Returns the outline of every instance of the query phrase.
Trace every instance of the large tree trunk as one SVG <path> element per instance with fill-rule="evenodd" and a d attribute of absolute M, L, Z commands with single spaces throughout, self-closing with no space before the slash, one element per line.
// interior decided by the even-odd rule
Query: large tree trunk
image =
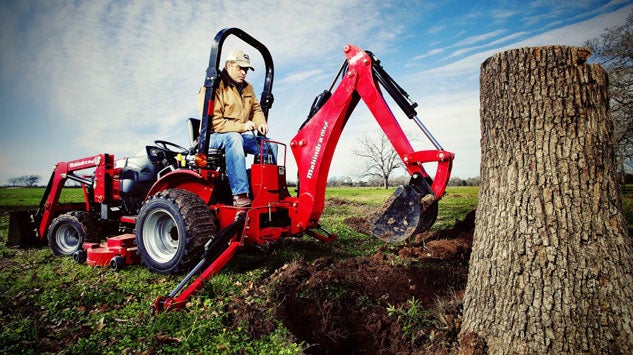
<path fill-rule="evenodd" d="M 608 111 L 607 76 L 601 66 L 584 64 L 590 52 L 583 48 L 554 46 L 511 50 L 496 54 L 481 65 L 481 179 L 474 242 L 464 303 L 464 321 L 460 336 L 465 351 L 476 340 L 485 344 L 490 353 L 552 354 L 569 353 L 629 353 L 633 348 L 633 246 L 625 228 L 616 176 L 611 122 Z"/>

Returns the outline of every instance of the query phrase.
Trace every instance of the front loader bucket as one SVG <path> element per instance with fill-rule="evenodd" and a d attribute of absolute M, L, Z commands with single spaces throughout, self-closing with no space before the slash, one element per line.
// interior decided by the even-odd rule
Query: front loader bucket
<path fill-rule="evenodd" d="M 7 247 L 29 247 L 39 245 L 41 244 L 37 237 L 36 229 L 37 227 L 34 220 L 35 211 L 15 211 L 10 212 L 9 225 L 9 232 L 6 244 Z"/>
<path fill-rule="evenodd" d="M 436 219 L 438 214 L 438 203 L 432 191 L 426 182 L 421 185 L 410 184 L 405 186 L 399 186 L 380 209 L 369 217 L 370 234 L 387 242 L 395 243 L 403 240 L 415 234 L 423 232 L 432 226 Z"/>

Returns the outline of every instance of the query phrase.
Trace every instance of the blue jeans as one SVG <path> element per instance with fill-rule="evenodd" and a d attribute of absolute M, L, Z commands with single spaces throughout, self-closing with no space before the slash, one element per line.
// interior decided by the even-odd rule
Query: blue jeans
<path fill-rule="evenodd" d="M 229 132 L 225 133 L 215 133 L 211 134 L 209 148 L 224 149 L 225 153 L 226 167 L 229 180 L 229 184 L 233 195 L 245 194 L 249 192 L 249 183 L 246 168 L 246 162 L 245 157 L 246 153 L 257 155 L 259 154 L 260 142 L 266 137 L 257 136 L 250 132 L 241 133 L 235 132 Z M 273 154 L 276 156 L 276 150 Z"/>

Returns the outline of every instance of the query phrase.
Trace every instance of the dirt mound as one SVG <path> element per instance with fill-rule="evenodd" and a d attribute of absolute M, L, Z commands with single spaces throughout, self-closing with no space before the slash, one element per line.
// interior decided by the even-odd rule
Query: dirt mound
<path fill-rule="evenodd" d="M 312 264 L 294 262 L 273 277 L 272 301 L 276 304 L 275 314 L 294 335 L 312 345 L 308 353 L 329 353 L 374 352 L 397 353 L 414 351 L 428 339 L 437 320 L 430 314 L 411 314 L 411 319 L 405 319 L 413 301 L 421 307 L 413 312 L 434 308 L 437 299 L 445 297 L 456 298 L 455 290 L 463 290 L 466 282 L 466 267 L 456 268 L 440 264 L 418 265 L 393 265 L 391 258 L 380 253 L 368 258 L 356 258 L 334 262 L 330 259 L 321 259 Z M 420 322 L 419 327 L 404 328 L 411 322 Z M 388 309 L 393 309 L 393 314 L 389 314 Z"/>
<path fill-rule="evenodd" d="M 464 220 L 456 222 L 453 228 L 438 231 L 434 233 L 427 232 L 417 235 L 414 242 L 404 246 L 399 250 L 398 255 L 402 257 L 416 258 L 422 260 L 434 259 L 445 260 L 459 261 L 467 263 L 470 257 L 474 229 L 475 209 L 467 214 Z"/>
<path fill-rule="evenodd" d="M 467 264 L 474 227 L 474 211 L 463 221 L 458 221 L 452 229 L 417 236 L 413 243 L 396 247 L 387 245 L 373 256 L 336 260 L 332 258 L 322 258 L 310 263 L 299 261 L 285 265 L 274 273 L 260 289 L 268 294 L 268 311 L 288 328 L 294 336 L 310 345 L 306 352 L 315 354 L 386 353 L 456 353 L 457 337 L 461 323 L 461 305 L 467 278 Z M 254 305 L 234 303 L 234 314 L 240 314 L 239 319 L 249 319 L 251 336 L 267 334 L 275 328 L 272 322 L 258 321 L 264 311 L 257 310 Z"/>

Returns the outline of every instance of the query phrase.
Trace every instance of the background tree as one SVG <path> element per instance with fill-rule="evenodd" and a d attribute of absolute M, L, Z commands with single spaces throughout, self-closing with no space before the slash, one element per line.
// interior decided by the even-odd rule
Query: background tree
<path fill-rule="evenodd" d="M 337 177 L 335 176 L 328 179 L 327 186 L 333 187 L 337 187 L 346 186 L 350 187 L 354 185 L 353 181 L 351 177 L 347 176 Z"/>
<path fill-rule="evenodd" d="M 39 175 L 28 175 L 24 176 L 25 181 L 25 185 L 28 187 L 33 187 L 37 186 L 38 183 L 41 178 Z"/>
<path fill-rule="evenodd" d="M 19 183 L 19 179 L 16 177 L 12 177 L 8 179 L 8 184 L 11 186 L 17 186 Z"/>
<path fill-rule="evenodd" d="M 633 13 L 628 16 L 625 25 L 607 28 L 600 38 L 590 40 L 586 44 L 593 52 L 593 60 L 605 68 L 609 76 L 609 86 L 611 113 L 614 124 L 614 138 L 617 143 L 617 148 L 616 152 L 619 169 L 621 173 L 633 171 Z"/>
<path fill-rule="evenodd" d="M 39 175 L 22 175 L 24 176 L 16 177 L 12 177 L 8 179 L 8 181 L 9 185 L 14 186 L 35 187 L 38 183 L 41 178 Z"/>
<path fill-rule="evenodd" d="M 370 177 L 379 178 L 384 182 L 382 186 L 386 189 L 389 188 L 389 180 L 392 173 L 402 166 L 400 158 L 387 137 L 383 134 L 373 138 L 367 136 L 357 139 L 361 150 L 355 150 L 354 155 L 363 159 L 366 164 L 366 171 L 360 177 Z"/>
<path fill-rule="evenodd" d="M 478 175 L 477 177 L 472 177 L 465 179 L 463 179 L 459 177 L 451 177 L 448 183 L 448 186 L 479 186 L 481 182 L 481 180 Z"/>
<path fill-rule="evenodd" d="M 555 46 L 517 49 L 495 54 L 481 65 L 480 85 L 481 145 L 481 180 L 473 246 L 464 301 L 464 318 L 460 336 L 463 350 L 474 344 L 487 345 L 489 353 L 528 354 L 629 353 L 633 347 L 633 248 L 631 237 L 627 237 L 620 201 L 612 137 L 612 127 L 608 110 L 607 75 L 599 65 L 584 63 L 590 53 L 588 49 Z"/>

